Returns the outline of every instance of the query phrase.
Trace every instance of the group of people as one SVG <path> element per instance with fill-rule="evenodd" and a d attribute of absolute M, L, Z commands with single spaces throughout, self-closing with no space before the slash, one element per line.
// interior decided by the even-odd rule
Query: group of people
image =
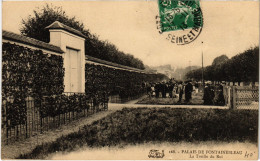
<path fill-rule="evenodd" d="M 179 97 L 179 102 L 181 102 L 183 94 L 185 94 L 185 102 L 189 102 L 192 97 L 193 86 L 190 81 L 185 82 L 185 83 L 181 81 L 179 82 L 171 81 L 167 82 L 163 81 L 161 82 L 153 83 L 149 83 L 145 86 L 147 86 L 147 93 L 149 97 L 153 97 L 154 96 L 157 98 L 161 97 L 164 98 L 168 97 L 173 98 Z"/>
<path fill-rule="evenodd" d="M 181 102 L 183 98 L 183 93 L 185 96 L 185 102 L 189 102 L 192 98 L 192 92 L 195 91 L 198 93 L 199 84 L 197 82 L 187 81 L 183 82 L 181 81 L 175 82 L 177 81 L 171 81 L 167 82 L 164 81 L 155 83 L 149 82 L 151 83 L 146 83 L 146 90 L 149 97 L 164 98 L 174 98 L 178 97 L 180 99 L 177 101 Z M 205 85 L 203 97 L 204 103 L 204 105 L 217 105 L 222 106 L 226 103 L 225 102 L 223 91 L 223 84 L 217 84 L 213 85 L 209 83 L 206 83 Z"/>
<path fill-rule="evenodd" d="M 217 105 L 221 106 L 225 105 L 225 101 L 223 91 L 223 85 L 225 84 L 219 84 L 213 85 L 209 83 L 207 83 L 205 84 L 203 100 L 204 100 L 204 105 Z"/>
<path fill-rule="evenodd" d="M 164 98 L 174 98 L 178 97 L 178 102 L 182 102 L 183 96 L 184 94 L 185 96 L 184 100 L 187 104 L 192 98 L 192 91 L 196 91 L 197 94 L 199 89 L 199 82 L 185 81 L 186 82 L 178 81 L 178 82 L 170 80 L 171 81 L 166 82 L 164 81 L 155 83 L 151 83 L 151 82 L 146 84 L 146 90 L 149 97 Z M 224 89 L 223 88 L 225 84 L 225 83 L 212 84 L 211 82 L 206 82 L 204 87 L 205 88 L 200 88 L 202 90 L 204 89 L 203 96 L 203 104 L 206 105 L 216 105 L 221 106 L 225 105 Z"/>

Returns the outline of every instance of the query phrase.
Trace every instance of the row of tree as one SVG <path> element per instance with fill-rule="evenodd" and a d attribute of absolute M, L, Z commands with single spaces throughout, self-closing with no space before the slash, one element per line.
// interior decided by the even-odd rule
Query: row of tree
<path fill-rule="evenodd" d="M 30 37 L 49 43 L 50 39 L 49 31 L 45 28 L 55 21 L 58 21 L 77 30 L 81 32 L 86 36 L 85 47 L 85 54 L 88 55 L 105 60 L 124 65 L 140 69 L 145 69 L 143 62 L 139 59 L 130 54 L 127 54 L 121 51 L 113 44 L 107 41 L 103 41 L 99 39 L 97 35 L 92 33 L 87 29 L 85 29 L 84 24 L 76 19 L 75 17 L 69 17 L 66 13 L 61 7 L 51 6 L 47 4 L 40 9 L 33 11 L 33 15 L 31 15 L 26 19 L 22 19 L 22 26 L 20 30 L 21 34 Z"/>
<path fill-rule="evenodd" d="M 241 82 L 255 82 L 259 81 L 259 47 L 255 47 L 247 50 L 229 59 L 228 58 L 227 56 L 223 55 L 218 57 L 214 59 L 213 64 L 204 68 L 204 78 L 205 80 L 218 81 Z M 199 69 L 190 71 L 185 76 L 189 79 L 201 80 L 202 78 L 202 68 Z"/>

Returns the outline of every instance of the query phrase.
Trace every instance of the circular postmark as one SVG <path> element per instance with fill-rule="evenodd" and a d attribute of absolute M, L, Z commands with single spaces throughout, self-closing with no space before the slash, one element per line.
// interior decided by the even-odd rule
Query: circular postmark
<path fill-rule="evenodd" d="M 172 43 L 179 45 L 183 45 L 188 44 L 194 41 L 200 34 L 202 30 L 203 24 L 203 19 L 202 12 L 200 6 L 200 4 L 198 0 L 160 0 L 158 1 L 159 7 L 159 15 L 156 16 L 156 20 L 157 28 L 158 29 L 160 34 L 165 35 L 165 38 Z"/>

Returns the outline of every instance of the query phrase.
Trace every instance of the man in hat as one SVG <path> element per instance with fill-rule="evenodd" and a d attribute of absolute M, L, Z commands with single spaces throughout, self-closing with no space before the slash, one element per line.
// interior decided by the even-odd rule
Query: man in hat
<path fill-rule="evenodd" d="M 193 85 L 192 86 L 190 79 L 185 87 L 185 102 L 189 102 L 192 97 Z"/>

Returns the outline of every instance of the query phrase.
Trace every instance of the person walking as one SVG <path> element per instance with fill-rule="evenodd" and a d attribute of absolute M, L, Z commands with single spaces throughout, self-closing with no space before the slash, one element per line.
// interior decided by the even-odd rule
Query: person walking
<path fill-rule="evenodd" d="M 203 104 L 206 105 L 213 105 L 214 91 L 214 90 L 210 84 L 208 83 L 206 83 L 206 86 L 205 86 L 203 98 L 204 102 Z"/>
<path fill-rule="evenodd" d="M 163 87 L 161 82 L 160 81 L 158 85 L 159 89 L 159 98 L 162 98 Z"/>
<path fill-rule="evenodd" d="M 156 98 L 160 98 L 159 97 L 160 88 L 159 90 L 160 86 L 160 85 L 161 84 L 157 83 L 156 82 L 155 89 Z"/>
<path fill-rule="evenodd" d="M 182 98 L 183 94 L 183 87 L 182 80 L 178 85 L 177 89 L 178 87 L 177 91 L 179 94 L 179 101 L 177 101 L 181 103 Z"/>
<path fill-rule="evenodd" d="M 215 93 L 215 95 L 213 100 L 215 101 L 213 101 L 214 105 L 223 106 L 225 105 L 225 101 L 223 91 L 223 85 L 220 84 L 216 86 L 215 89 L 214 95 Z"/>
<path fill-rule="evenodd" d="M 166 93 L 167 87 L 165 83 L 166 82 L 162 82 L 161 86 L 162 96 L 164 98 L 166 98 Z"/>
<path fill-rule="evenodd" d="M 169 83 L 168 90 L 170 99 L 171 98 L 173 98 L 173 91 L 174 87 L 173 83 Z"/>
<path fill-rule="evenodd" d="M 147 83 L 146 91 L 149 98 L 151 98 L 152 93 L 150 92 L 152 92 L 151 83 L 149 83 L 148 85 Z"/>
<path fill-rule="evenodd" d="M 151 96 L 154 97 L 155 95 L 155 85 L 156 84 L 152 83 L 151 88 Z"/>
<path fill-rule="evenodd" d="M 185 87 L 185 102 L 189 102 L 192 97 L 193 85 L 192 86 L 191 81 L 189 81 Z"/>

